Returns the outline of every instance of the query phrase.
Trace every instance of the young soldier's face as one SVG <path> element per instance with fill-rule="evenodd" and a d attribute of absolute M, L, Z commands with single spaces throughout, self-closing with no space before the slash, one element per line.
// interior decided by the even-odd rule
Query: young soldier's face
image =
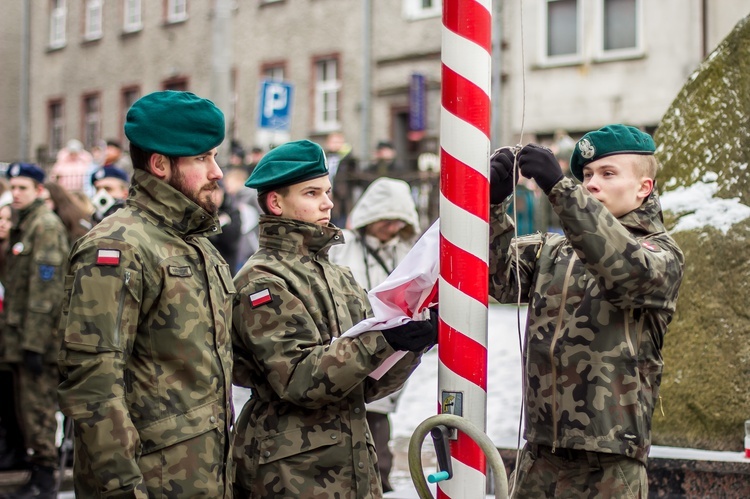
<path fill-rule="evenodd" d="M 115 199 L 123 200 L 127 198 L 128 194 L 128 185 L 120 179 L 111 177 L 105 177 L 94 182 L 94 186 L 97 191 L 103 189 Z"/>
<path fill-rule="evenodd" d="M 583 167 L 583 186 L 617 218 L 639 207 L 650 193 L 653 187 L 653 180 L 642 175 L 639 161 L 643 158 L 638 155 L 626 154 L 605 157 L 592 162 Z"/>
<path fill-rule="evenodd" d="M 273 198 L 269 200 L 272 213 L 283 217 L 325 226 L 329 223 L 332 209 L 334 205 L 331 199 L 331 184 L 328 174 L 318 178 L 306 181 L 290 186 L 286 195 L 280 195 L 274 191 Z"/>
<path fill-rule="evenodd" d="M 0 210 L 0 241 L 4 241 L 9 237 L 10 231 L 12 224 L 11 213 L 11 209 L 10 205 L 4 205 Z"/>
<path fill-rule="evenodd" d="M 23 210 L 33 203 L 41 193 L 43 186 L 30 178 L 20 176 L 22 177 L 15 177 L 10 179 L 10 186 L 13 199 L 12 204 L 12 208 L 18 210 Z"/>

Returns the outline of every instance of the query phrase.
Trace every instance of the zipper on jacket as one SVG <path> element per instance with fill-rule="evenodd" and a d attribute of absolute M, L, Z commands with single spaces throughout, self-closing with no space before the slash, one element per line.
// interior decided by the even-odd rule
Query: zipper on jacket
<path fill-rule="evenodd" d="M 130 271 L 126 270 L 124 276 L 124 283 L 125 285 L 120 297 L 117 318 L 113 335 L 113 339 L 115 346 L 120 347 L 120 327 L 124 306 L 125 296 L 128 291 L 128 286 L 130 281 L 131 275 Z"/>
<path fill-rule="evenodd" d="M 554 350 L 557 342 L 560 337 L 561 333 L 563 317 L 565 312 L 565 305 L 567 297 L 567 293 L 570 279 L 576 258 L 576 254 L 573 253 L 567 268 L 563 284 L 563 292 L 561 298 L 561 303 L 559 311 L 555 331 L 550 346 L 549 352 L 552 371 L 552 413 L 553 435 L 552 448 L 551 452 L 554 454 L 556 450 L 558 434 L 556 384 L 557 372 L 554 355 Z"/>

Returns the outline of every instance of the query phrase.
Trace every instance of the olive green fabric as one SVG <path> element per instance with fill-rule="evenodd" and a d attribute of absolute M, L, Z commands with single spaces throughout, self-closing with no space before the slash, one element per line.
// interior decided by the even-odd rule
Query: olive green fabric
<path fill-rule="evenodd" d="M 222 143 L 225 135 L 225 122 L 223 112 L 210 100 L 201 98 L 190 92 L 172 91 L 167 90 L 151 93 L 137 100 L 128 111 L 124 128 L 127 138 L 134 144 L 145 151 L 154 152 L 173 157 L 195 156 L 209 151 Z"/>
<path fill-rule="evenodd" d="M 323 176 L 328 174 L 328 169 L 324 152 L 318 144 L 308 140 L 302 140 L 285 143 L 266 153 L 253 170 L 245 185 L 248 187 L 257 189 L 260 194 L 276 189 Z"/>
<path fill-rule="evenodd" d="M 578 180 L 583 180 L 582 170 L 585 165 L 601 158 L 617 154 L 635 154 L 652 155 L 655 151 L 655 143 L 649 134 L 645 133 L 634 127 L 618 124 L 613 124 L 588 133 L 577 142 L 570 160 L 570 167 L 573 174 Z"/>

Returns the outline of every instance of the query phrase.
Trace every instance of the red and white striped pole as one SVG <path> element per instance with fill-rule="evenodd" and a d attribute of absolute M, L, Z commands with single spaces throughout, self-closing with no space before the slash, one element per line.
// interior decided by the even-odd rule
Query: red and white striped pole
<path fill-rule="evenodd" d="M 488 267 L 489 212 L 490 94 L 491 70 L 491 0 L 443 0 L 441 144 L 440 251 L 440 311 L 438 393 L 441 413 L 454 413 L 464 417 L 486 432 Z M 480 448 L 463 433 L 458 432 L 458 439 L 451 442 L 453 478 L 438 483 L 438 498 L 485 498 L 486 480 L 486 460 Z"/>

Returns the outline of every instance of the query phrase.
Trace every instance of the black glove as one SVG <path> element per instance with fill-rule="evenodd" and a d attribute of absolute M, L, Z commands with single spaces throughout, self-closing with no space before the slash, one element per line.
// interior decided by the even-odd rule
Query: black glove
<path fill-rule="evenodd" d="M 551 150 L 547 148 L 533 144 L 527 144 L 521 151 L 518 157 L 518 161 L 522 175 L 527 178 L 533 179 L 546 194 L 564 177 L 562 170 L 557 160 Z"/>
<path fill-rule="evenodd" d="M 430 320 L 416 321 L 411 321 L 399 326 L 384 330 L 382 332 L 386 340 L 394 349 L 399 350 L 415 352 L 420 352 L 429 346 L 437 342 L 438 324 L 438 313 L 430 309 Z"/>
<path fill-rule="evenodd" d="M 38 376 L 42 374 L 43 370 L 43 358 L 42 354 L 28 350 L 24 350 L 24 363 L 26 367 L 34 376 Z"/>
<path fill-rule="evenodd" d="M 504 147 L 494 152 L 490 159 L 490 204 L 501 204 L 513 191 L 514 184 L 513 179 L 514 156 L 510 148 Z M 516 182 L 519 176 L 516 173 Z"/>

